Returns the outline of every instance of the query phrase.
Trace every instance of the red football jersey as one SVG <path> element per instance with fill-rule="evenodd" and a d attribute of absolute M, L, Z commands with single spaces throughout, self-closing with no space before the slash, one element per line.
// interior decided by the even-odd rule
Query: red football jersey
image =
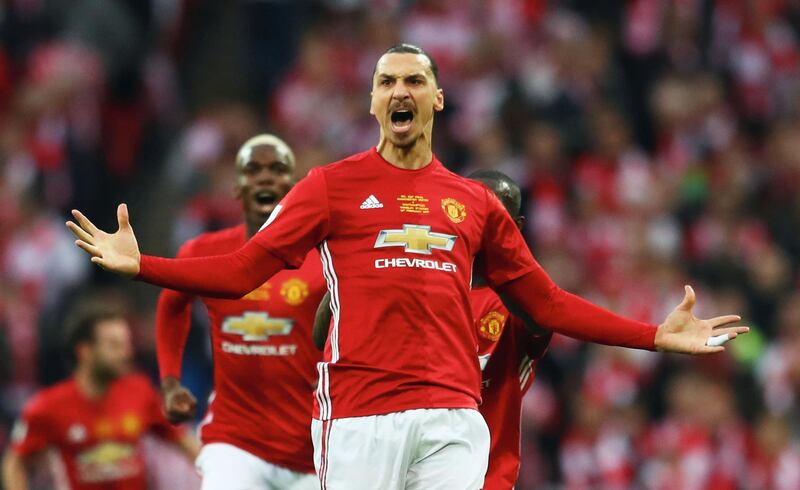
<path fill-rule="evenodd" d="M 162 413 L 160 397 L 144 376 L 135 374 L 122 377 L 111 384 L 105 396 L 98 400 L 89 399 L 79 389 L 73 378 L 43 390 L 29 401 L 14 429 L 12 450 L 24 457 L 48 448 L 56 449 L 59 459 L 57 479 L 66 477 L 72 490 L 146 490 L 145 466 L 140 443 L 141 436 L 146 432 L 153 432 L 165 439 L 176 441 L 181 437 L 182 431 L 169 425 Z"/>
<path fill-rule="evenodd" d="M 483 490 L 507 490 L 513 488 L 518 476 L 520 461 L 521 427 L 521 410 L 523 397 L 533 381 L 537 364 L 544 354 L 551 338 L 550 334 L 537 336 L 529 332 L 518 317 L 511 315 L 495 292 L 486 286 L 472 289 L 470 295 L 472 310 L 479 341 L 479 357 L 483 373 L 482 388 L 483 401 L 480 410 L 489 428 L 491 439 L 489 462 Z"/>
<path fill-rule="evenodd" d="M 420 170 L 404 170 L 390 164 L 374 149 L 314 170 L 287 195 L 259 233 L 252 240 L 290 265 L 300 265 L 308 248 L 319 246 L 324 273 L 331 291 L 332 322 L 324 354 L 325 362 L 319 363 L 319 381 L 315 403 L 315 417 L 325 419 L 374 415 L 423 408 L 478 408 L 480 372 L 476 354 L 477 340 L 472 324 L 469 295 L 473 258 L 480 250 L 489 249 L 497 264 L 489 269 L 494 284 L 503 284 L 537 267 L 516 227 L 496 197 L 483 185 L 450 172 L 436 159 Z"/>
<path fill-rule="evenodd" d="M 272 463 L 297 471 L 314 473 L 312 442 L 310 432 L 313 394 L 317 377 L 316 365 L 323 357 L 313 344 L 311 335 L 316 309 L 326 290 L 320 259 L 316 250 L 312 250 L 299 269 L 280 272 L 240 300 L 201 298 L 208 311 L 214 367 L 214 393 L 206 416 L 201 425 L 200 436 L 203 443 L 220 442 L 229 443 Z M 180 352 L 175 352 L 174 346 L 182 347 L 191 324 L 189 310 L 194 296 L 165 289 L 160 300 L 157 318 L 157 345 L 162 376 L 180 376 Z M 235 251 L 246 242 L 245 225 L 205 234 L 186 243 L 178 253 L 178 257 L 217 255 Z M 179 334 L 178 342 L 169 342 L 168 336 Z"/>

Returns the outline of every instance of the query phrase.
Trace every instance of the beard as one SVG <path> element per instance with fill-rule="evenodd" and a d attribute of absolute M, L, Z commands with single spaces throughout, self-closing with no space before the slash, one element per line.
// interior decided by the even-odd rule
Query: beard
<path fill-rule="evenodd" d="M 92 377 L 98 384 L 107 385 L 111 383 L 121 376 L 122 373 L 120 369 L 111 365 L 102 362 L 96 361 L 92 367 Z"/>
<path fill-rule="evenodd" d="M 399 138 L 394 137 L 393 133 L 388 133 L 392 135 L 389 139 L 393 146 L 403 150 L 410 150 L 415 146 L 421 135 L 422 134 L 408 135 L 403 138 L 397 139 Z"/>

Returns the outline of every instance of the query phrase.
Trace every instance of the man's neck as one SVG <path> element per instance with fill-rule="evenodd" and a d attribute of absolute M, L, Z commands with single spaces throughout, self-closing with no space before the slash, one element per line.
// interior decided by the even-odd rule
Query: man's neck
<path fill-rule="evenodd" d="M 254 236 L 259 230 L 263 224 L 263 223 L 258 224 L 249 222 L 246 218 L 245 221 L 246 241 Z"/>
<path fill-rule="evenodd" d="M 429 134 L 423 134 L 412 146 L 406 147 L 397 147 L 382 135 L 377 147 L 378 153 L 388 162 L 396 167 L 408 170 L 416 170 L 424 167 L 431 163 L 433 156 Z"/>
<path fill-rule="evenodd" d="M 106 392 L 110 383 L 105 383 L 97 381 L 92 375 L 90 371 L 87 367 L 79 367 L 75 373 L 75 378 L 80 392 L 90 399 L 100 399 Z"/>

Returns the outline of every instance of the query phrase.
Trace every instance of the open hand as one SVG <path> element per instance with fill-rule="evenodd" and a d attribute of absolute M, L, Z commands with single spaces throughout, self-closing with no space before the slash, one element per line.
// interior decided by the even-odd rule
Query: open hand
<path fill-rule="evenodd" d="M 69 221 L 65 224 L 77 238 L 75 244 L 89 254 L 92 262 L 109 271 L 130 277 L 139 274 L 140 253 L 134 233 L 129 221 L 127 206 L 121 203 L 117 210 L 117 215 L 119 227 L 115 233 L 109 234 L 99 229 L 85 216 L 79 210 L 72 210 L 72 214 L 77 222 Z"/>
<path fill-rule="evenodd" d="M 743 326 L 729 326 L 741 320 L 738 315 L 727 315 L 704 320 L 696 318 L 692 312 L 696 299 L 694 290 L 688 284 L 685 288 L 685 296 L 682 302 L 672 311 L 658 328 L 655 339 L 655 346 L 658 351 L 694 354 L 705 354 L 721 352 L 725 349 L 720 343 L 724 343 L 725 336 L 730 340 L 749 331 L 749 327 Z"/>

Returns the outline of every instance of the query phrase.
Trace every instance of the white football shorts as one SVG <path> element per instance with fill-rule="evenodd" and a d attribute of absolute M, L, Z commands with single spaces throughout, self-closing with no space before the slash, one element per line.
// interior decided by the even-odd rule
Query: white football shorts
<path fill-rule="evenodd" d="M 478 490 L 482 487 L 488 463 L 490 437 L 486 423 L 478 411 L 470 409 L 418 409 L 382 415 L 325 420 L 312 420 L 312 435 L 314 446 L 314 460 L 321 490 Z"/>
<path fill-rule="evenodd" d="M 210 443 L 203 446 L 195 464 L 202 477 L 202 490 L 319 490 L 319 481 L 316 475 L 294 471 L 268 462 L 250 453 L 230 444 L 222 443 Z"/>

